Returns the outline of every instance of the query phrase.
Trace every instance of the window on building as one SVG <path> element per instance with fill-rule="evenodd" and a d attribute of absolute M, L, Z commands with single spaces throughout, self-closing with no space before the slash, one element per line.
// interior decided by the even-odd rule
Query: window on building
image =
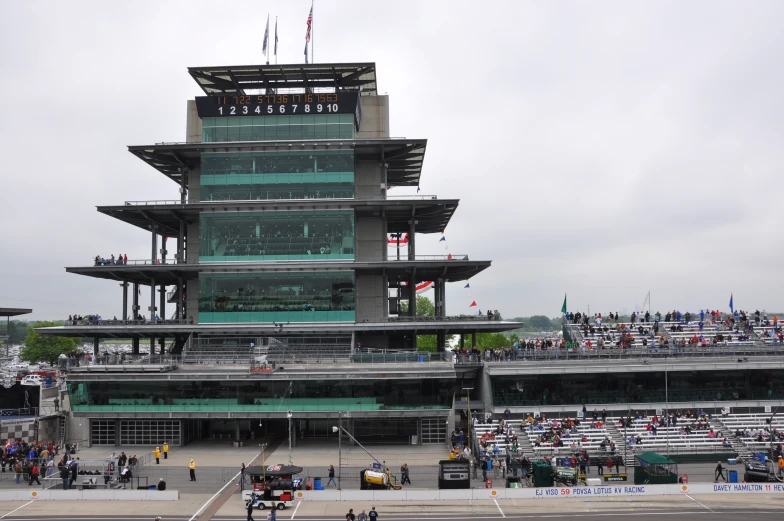
<path fill-rule="evenodd" d="M 221 274 L 201 273 L 199 280 L 199 323 L 256 322 L 355 321 L 355 281 L 353 272 L 331 273 L 277 273 Z"/>
<path fill-rule="evenodd" d="M 354 116 L 350 114 L 330 114 L 324 115 L 271 116 L 208 118 L 202 118 L 202 142 L 259 141 L 331 139 L 352 139 L 354 135 Z"/>
<path fill-rule="evenodd" d="M 354 153 L 350 150 L 335 150 L 333 151 L 226 153 L 205 153 L 201 155 L 200 201 L 254 200 L 354 198 Z"/>
<path fill-rule="evenodd" d="M 354 215 L 352 211 L 309 211 L 287 212 L 244 212 L 217 214 L 200 214 L 199 258 L 201 262 L 234 260 L 239 261 L 272 260 L 330 260 L 354 258 Z"/>

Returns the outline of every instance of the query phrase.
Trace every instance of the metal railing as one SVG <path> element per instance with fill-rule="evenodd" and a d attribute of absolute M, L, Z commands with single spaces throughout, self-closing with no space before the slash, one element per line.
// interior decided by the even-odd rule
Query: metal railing
<path fill-rule="evenodd" d="M 91 267 L 106 267 L 132 265 L 145 265 L 149 266 L 158 265 L 166 265 L 181 264 L 185 263 L 184 261 L 180 262 L 175 258 L 169 258 L 164 260 L 160 259 L 130 259 L 127 261 L 119 262 L 115 260 L 115 262 L 111 264 L 110 259 L 105 259 L 107 263 L 96 263 L 95 259 L 93 259 L 93 263 Z"/>
<path fill-rule="evenodd" d="M 134 326 L 147 325 L 153 326 L 160 325 L 179 325 L 194 324 L 193 319 L 166 319 L 152 320 L 148 319 L 142 320 L 133 320 L 105 319 L 86 319 L 74 321 L 65 320 L 65 326 L 117 326 L 130 325 Z"/>
<path fill-rule="evenodd" d="M 381 321 L 398 322 L 453 322 L 476 321 L 498 321 L 502 320 L 500 315 L 489 315 L 470 315 L 448 316 L 436 317 L 438 316 L 406 316 L 388 317 Z M 372 322 L 377 320 L 369 319 L 364 322 Z"/>
<path fill-rule="evenodd" d="M 580 349 L 562 349 L 558 348 L 544 349 L 522 349 L 505 351 L 497 356 L 493 354 L 489 355 L 483 354 L 482 361 L 486 363 L 497 363 L 566 360 L 608 360 L 674 358 L 703 357 L 723 357 L 734 358 L 748 356 L 759 356 L 763 355 L 778 356 L 784 355 L 784 349 L 774 349 L 767 345 L 758 345 L 737 349 L 726 347 L 696 347 L 698 346 L 667 348 L 655 347 L 622 349 L 618 348 L 596 349 L 592 351 Z"/>
<path fill-rule="evenodd" d="M 125 206 L 135 206 L 139 205 L 143 206 L 148 205 L 184 205 L 188 203 L 180 200 L 148 200 L 146 201 L 125 201 Z"/>
<path fill-rule="evenodd" d="M 454 254 L 432 255 L 416 255 L 412 258 L 408 255 L 401 255 L 400 259 L 396 259 L 398 258 L 392 254 L 389 254 L 387 260 L 394 261 L 407 261 L 416 260 L 414 261 L 423 260 L 436 260 L 440 261 L 447 260 L 469 260 L 468 254 Z"/>
<path fill-rule="evenodd" d="M 398 200 L 437 200 L 437 195 L 425 195 L 413 194 L 411 195 L 387 195 L 387 199 Z"/>

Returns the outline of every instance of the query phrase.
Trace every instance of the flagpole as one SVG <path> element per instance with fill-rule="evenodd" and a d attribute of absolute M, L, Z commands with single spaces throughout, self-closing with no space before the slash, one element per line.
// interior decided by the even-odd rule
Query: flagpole
<path fill-rule="evenodd" d="M 315 63 L 314 48 L 314 40 L 315 42 L 314 36 L 315 14 L 314 12 L 313 19 L 311 22 L 311 63 Z M 314 11 L 314 0 L 312 0 L 312 9 L 310 10 Z"/>
<path fill-rule="evenodd" d="M 278 17 L 276 14 L 275 33 L 275 40 L 274 44 L 275 54 L 275 65 L 277 65 L 277 45 L 278 41 L 277 34 L 277 27 Z"/>

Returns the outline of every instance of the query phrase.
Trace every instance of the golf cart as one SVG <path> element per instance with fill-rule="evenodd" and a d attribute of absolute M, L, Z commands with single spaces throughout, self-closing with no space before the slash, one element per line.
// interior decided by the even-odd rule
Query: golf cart
<path fill-rule="evenodd" d="M 246 468 L 245 473 L 250 479 L 252 486 L 249 490 L 244 491 L 242 497 L 243 501 L 250 500 L 261 510 L 268 508 L 274 508 L 282 510 L 293 505 L 295 491 L 301 489 L 302 479 L 293 477 L 303 471 L 301 467 L 282 465 L 271 465 L 266 467 L 256 466 Z"/>

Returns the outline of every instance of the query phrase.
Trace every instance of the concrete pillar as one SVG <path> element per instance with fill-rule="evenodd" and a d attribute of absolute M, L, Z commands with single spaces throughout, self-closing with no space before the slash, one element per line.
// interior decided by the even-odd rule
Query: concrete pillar
<path fill-rule="evenodd" d="M 240 421 L 238 420 L 234 420 L 235 432 L 235 440 L 240 440 L 241 430 L 240 425 Z"/>
<path fill-rule="evenodd" d="M 472 337 L 472 345 L 474 348 L 478 347 L 476 344 L 476 333 L 475 331 L 471 333 Z"/>
<path fill-rule="evenodd" d="M 129 283 L 126 281 L 121 284 L 123 291 L 123 302 L 122 321 L 124 322 L 128 320 L 127 305 L 128 287 Z"/>
<path fill-rule="evenodd" d="M 408 246 L 409 260 L 415 260 L 415 242 L 416 224 L 419 222 L 413 219 L 409 221 L 409 238 Z"/>
<path fill-rule="evenodd" d="M 155 354 L 155 339 L 154 337 L 150 337 L 149 342 L 149 354 L 151 355 Z"/>
<path fill-rule="evenodd" d="M 132 311 L 132 315 L 131 319 L 136 320 L 137 313 L 139 315 L 139 297 L 140 285 L 137 283 L 133 283 L 133 298 Z"/>
<path fill-rule="evenodd" d="M 97 357 L 99 354 L 99 341 L 100 341 L 99 337 L 94 337 L 94 350 L 93 355 Z"/>
<path fill-rule="evenodd" d="M 416 316 L 416 270 L 412 269 L 411 275 L 410 275 L 408 287 L 409 287 L 409 314 L 412 318 Z"/>
<path fill-rule="evenodd" d="M 441 294 L 440 293 L 441 290 L 438 277 L 433 283 L 434 295 L 434 315 L 437 317 L 441 316 L 440 309 Z"/>
<path fill-rule="evenodd" d="M 157 258 L 157 224 L 151 224 L 151 259 L 153 265 Z"/>
<path fill-rule="evenodd" d="M 184 263 L 186 258 L 184 249 L 185 243 L 185 224 L 184 220 L 179 220 L 179 233 L 177 249 L 178 250 L 177 257 L 177 263 Z"/>
<path fill-rule="evenodd" d="M 460 347 L 461 350 L 464 349 L 464 334 L 461 333 L 459 337 Z"/>
<path fill-rule="evenodd" d="M 161 320 L 165 320 L 166 316 L 166 287 L 162 284 L 160 287 L 160 295 L 159 299 L 160 303 L 160 316 Z"/>
<path fill-rule="evenodd" d="M 138 355 L 139 354 L 140 346 L 140 340 L 138 337 L 134 337 L 133 339 L 132 337 L 132 354 Z"/>
<path fill-rule="evenodd" d="M 150 288 L 151 293 L 150 296 L 151 300 L 150 301 L 150 322 L 154 324 L 155 313 L 156 309 L 155 292 L 156 287 L 155 284 L 155 279 L 151 279 Z"/>

